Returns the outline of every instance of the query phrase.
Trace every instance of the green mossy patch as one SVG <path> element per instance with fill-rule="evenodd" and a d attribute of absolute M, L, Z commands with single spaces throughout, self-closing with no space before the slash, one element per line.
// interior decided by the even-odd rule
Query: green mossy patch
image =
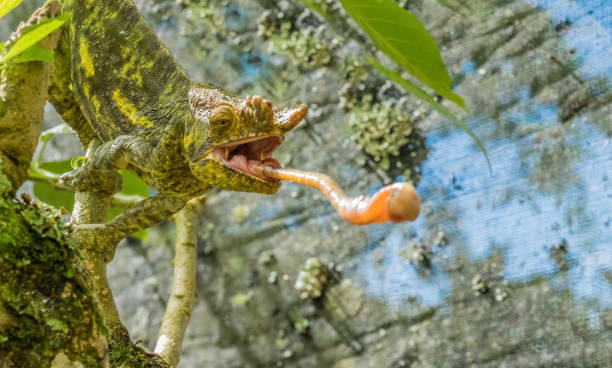
<path fill-rule="evenodd" d="M 0 366 L 26 367 L 49 366 L 59 352 L 66 354 L 70 360 L 79 361 L 86 367 L 96 367 L 100 365 L 104 350 L 97 339 L 103 332 L 103 324 L 86 283 L 86 272 L 81 262 L 78 250 L 68 237 L 68 228 L 64 225 L 59 210 L 25 198 L 27 204 L 5 196 L 0 198 L 0 292 L 0 309 L 11 321 L 0 330 Z"/>
<path fill-rule="evenodd" d="M 128 367 L 151 368 L 161 368 L 170 367 L 170 365 L 157 355 L 150 353 L 130 342 L 126 344 L 118 342 L 111 342 L 109 345 L 109 359 L 111 367 Z"/>

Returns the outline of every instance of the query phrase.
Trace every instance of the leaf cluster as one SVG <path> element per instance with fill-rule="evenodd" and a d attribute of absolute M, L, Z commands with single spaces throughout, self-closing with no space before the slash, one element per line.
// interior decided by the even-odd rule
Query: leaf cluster
<path fill-rule="evenodd" d="M 4 68 L 8 63 L 20 63 L 32 61 L 54 62 L 54 56 L 53 51 L 35 45 L 48 35 L 60 27 L 70 18 L 71 14 L 67 14 L 61 16 L 45 20 L 35 25 L 30 26 L 24 30 L 23 35 L 7 48 L 6 43 L 0 43 L 0 68 Z M 0 17 L 1 19 L 24 0 L 0 0 Z"/>

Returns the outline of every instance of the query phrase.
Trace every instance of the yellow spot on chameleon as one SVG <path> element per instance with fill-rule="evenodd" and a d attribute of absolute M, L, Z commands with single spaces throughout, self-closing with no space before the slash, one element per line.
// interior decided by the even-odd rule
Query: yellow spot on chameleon
<path fill-rule="evenodd" d="M 123 59 L 128 59 L 130 52 L 129 48 L 124 46 L 121 46 L 121 55 Z"/>
<path fill-rule="evenodd" d="M 184 141 L 184 147 L 191 145 L 194 141 L 192 136 L 189 134 L 187 135 L 185 135 L 183 139 Z"/>
<path fill-rule="evenodd" d="M 136 82 L 139 87 L 142 87 L 142 77 L 140 71 L 137 71 L 132 77 Z"/>
<path fill-rule="evenodd" d="M 96 96 L 92 96 L 90 100 L 94 107 L 97 113 L 99 114 L 101 106 L 100 102 L 97 100 Z"/>
<path fill-rule="evenodd" d="M 95 72 L 94 65 L 93 61 L 89 53 L 87 45 L 85 39 L 81 37 L 80 42 L 79 52 L 81 60 L 81 64 L 85 71 L 86 77 L 93 77 Z"/>
<path fill-rule="evenodd" d="M 117 104 L 120 111 L 134 124 L 139 125 L 145 127 L 151 127 L 154 125 L 150 120 L 143 116 L 139 116 L 137 109 L 124 97 L 122 96 L 120 91 L 117 88 L 113 93 L 112 98 Z"/>
<path fill-rule="evenodd" d="M 84 82 L 83 85 L 83 90 L 87 98 L 88 97 L 89 99 L 90 93 L 90 84 L 86 82 Z"/>
<path fill-rule="evenodd" d="M 122 74 L 128 74 L 129 69 L 133 68 L 135 63 L 135 59 L 136 58 L 132 57 L 123 65 L 122 72 Z"/>

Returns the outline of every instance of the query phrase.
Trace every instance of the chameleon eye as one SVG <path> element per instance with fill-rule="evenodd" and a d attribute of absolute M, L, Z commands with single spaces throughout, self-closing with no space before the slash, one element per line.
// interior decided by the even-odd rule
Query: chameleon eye
<path fill-rule="evenodd" d="M 215 109 L 211 115 L 211 123 L 212 127 L 222 129 L 227 128 L 231 125 L 234 120 L 234 113 L 230 106 L 225 105 L 221 105 Z"/>

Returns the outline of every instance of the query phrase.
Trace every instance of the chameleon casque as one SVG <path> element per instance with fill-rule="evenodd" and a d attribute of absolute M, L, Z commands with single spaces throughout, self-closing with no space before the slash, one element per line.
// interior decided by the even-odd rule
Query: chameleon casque
<path fill-rule="evenodd" d="M 306 115 L 308 108 L 303 104 L 284 109 L 277 109 L 267 100 L 257 96 L 242 99 L 212 84 L 193 82 L 147 24 L 134 4 L 128 0 L 64 0 L 62 12 L 72 12 L 72 20 L 67 23 L 56 56 L 56 79 L 50 94 L 56 109 L 77 132 L 85 148 L 94 137 L 103 142 L 84 165 L 62 176 L 59 183 L 76 191 L 95 191 L 111 193 L 120 189 L 120 177 L 116 170 L 127 168 L 156 190 L 157 194 L 140 202 L 104 226 L 111 229 L 119 238 L 164 219 L 181 208 L 189 199 L 203 194 L 214 187 L 226 190 L 272 194 L 279 189 L 281 181 L 267 178 L 251 168 L 255 164 L 278 165 L 271 155 L 283 140 L 285 133 L 295 127 Z M 70 90 L 74 96 L 74 102 L 58 96 Z"/>

